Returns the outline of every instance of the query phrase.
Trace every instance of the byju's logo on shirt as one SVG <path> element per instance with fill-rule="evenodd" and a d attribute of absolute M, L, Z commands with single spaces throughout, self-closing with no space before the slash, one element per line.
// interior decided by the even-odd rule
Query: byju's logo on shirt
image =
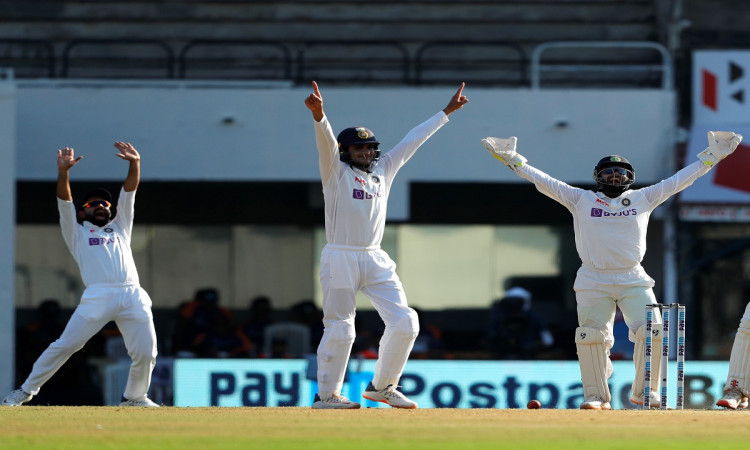
<path fill-rule="evenodd" d="M 363 190 L 357 189 L 353 189 L 353 196 L 351 196 L 355 199 L 363 200 L 368 199 L 372 199 L 373 195 Z"/>
<path fill-rule="evenodd" d="M 108 237 L 98 238 L 100 237 L 93 238 L 89 238 L 88 241 L 90 246 L 103 245 L 110 244 L 114 244 L 119 238 L 115 236 L 116 237 Z"/>
<path fill-rule="evenodd" d="M 384 195 L 380 191 L 373 194 L 370 193 L 363 190 L 357 189 L 353 189 L 353 193 L 352 196 L 354 199 L 363 200 L 367 200 L 372 199 L 375 197 L 381 197 Z"/>
<path fill-rule="evenodd" d="M 608 212 L 603 210 L 599 208 L 591 208 L 591 217 L 616 217 L 633 216 L 637 215 L 637 210 L 634 208 L 626 210 L 613 213 Z"/>

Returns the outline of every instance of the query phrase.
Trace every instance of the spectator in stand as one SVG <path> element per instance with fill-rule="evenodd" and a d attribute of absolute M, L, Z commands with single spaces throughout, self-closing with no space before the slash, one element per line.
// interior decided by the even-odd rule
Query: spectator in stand
<path fill-rule="evenodd" d="M 223 315 L 232 323 L 233 318 L 232 313 L 225 308 L 221 307 L 219 303 L 220 297 L 217 288 L 208 287 L 199 289 L 195 292 L 193 300 L 180 306 L 174 342 L 176 355 L 180 357 L 193 357 L 201 351 L 195 347 L 197 337 L 204 333 L 212 332 L 215 325 L 223 322 L 216 316 Z"/>
<path fill-rule="evenodd" d="M 539 349 L 552 347 L 554 341 L 553 336 L 539 315 L 535 314 L 531 309 L 532 295 L 528 290 L 520 287 L 513 287 L 507 291 L 504 297 L 494 302 L 491 307 L 487 332 L 487 339 L 493 358 L 509 360 L 527 360 L 536 359 Z"/>
<path fill-rule="evenodd" d="M 87 362 L 89 358 L 104 355 L 102 334 L 96 334 L 81 351 L 74 353 L 50 380 L 45 385 L 46 389 L 43 390 L 28 403 L 32 405 L 83 406 L 94 406 L 103 404 L 101 389 L 94 389 L 90 387 L 98 385 L 98 378 L 95 373 L 96 369 Z M 41 302 L 36 311 L 36 320 L 23 327 L 19 327 L 16 342 L 16 381 L 19 385 L 24 381 L 26 374 L 30 373 L 34 363 L 47 347 L 61 335 L 65 327 L 61 307 L 57 299 L 50 298 Z"/>
<path fill-rule="evenodd" d="M 251 301 L 249 311 L 249 316 L 239 327 L 239 331 L 251 342 L 250 357 L 259 357 L 264 347 L 264 333 L 267 326 L 273 323 L 271 301 L 269 297 L 262 295 L 256 297 Z"/>
<path fill-rule="evenodd" d="M 290 314 L 290 318 L 292 322 L 296 322 L 304 325 L 308 327 L 310 331 L 310 342 L 311 348 L 317 348 L 323 335 L 324 329 L 322 320 L 323 316 L 322 312 L 315 304 L 313 300 L 308 299 L 304 299 L 291 307 Z"/>
<path fill-rule="evenodd" d="M 252 344 L 247 338 L 239 329 L 235 327 L 229 315 L 223 314 L 212 314 L 213 321 L 210 327 L 197 335 L 192 344 L 193 351 L 196 357 L 203 358 L 235 358 L 246 357 L 251 354 Z"/>
<path fill-rule="evenodd" d="M 425 322 L 425 316 L 422 310 L 416 307 L 411 307 L 416 311 L 419 322 L 419 334 L 418 334 L 411 352 L 411 357 L 417 359 L 442 359 L 444 356 L 444 345 L 442 337 L 442 330 L 436 326 Z"/>

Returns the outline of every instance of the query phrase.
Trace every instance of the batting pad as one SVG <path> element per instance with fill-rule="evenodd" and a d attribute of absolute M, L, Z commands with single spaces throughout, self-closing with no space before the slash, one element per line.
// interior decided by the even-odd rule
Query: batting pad
<path fill-rule="evenodd" d="M 643 397 L 644 391 L 644 372 L 645 350 L 645 325 L 641 325 L 635 334 L 636 339 L 634 345 L 634 350 L 633 359 L 635 367 L 635 374 L 631 389 L 634 397 Z M 655 331 L 652 338 L 650 392 L 659 392 L 661 377 L 662 329 L 662 324 L 654 324 L 651 324 Z"/>
<path fill-rule="evenodd" d="M 595 328 L 585 327 L 577 327 L 575 341 L 576 344 L 585 398 L 593 396 L 599 396 L 606 402 L 611 402 L 611 396 L 607 380 L 611 374 L 609 360 L 605 346 L 605 334 L 600 330 Z"/>
<path fill-rule="evenodd" d="M 745 396 L 750 395 L 750 383 L 747 382 L 750 378 L 750 320 L 742 320 L 736 334 L 730 356 L 728 377 L 727 382 L 724 388 L 726 390 L 734 388 L 739 388 Z"/>

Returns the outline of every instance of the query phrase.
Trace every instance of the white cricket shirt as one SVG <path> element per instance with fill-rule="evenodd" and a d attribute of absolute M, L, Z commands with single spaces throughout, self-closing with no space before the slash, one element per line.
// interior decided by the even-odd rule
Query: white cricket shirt
<path fill-rule="evenodd" d="M 87 221 L 79 225 L 76 219 L 76 211 L 74 202 L 57 199 L 62 234 L 65 242 L 80 269 L 81 277 L 85 286 L 96 284 L 139 285 L 139 280 L 130 245 L 134 211 L 135 191 L 129 192 L 121 189 L 117 205 L 117 213 L 114 220 L 101 227 L 94 225 Z"/>
<path fill-rule="evenodd" d="M 648 222 L 652 211 L 671 196 L 685 189 L 701 176 L 707 173 L 710 167 L 698 161 L 679 171 L 674 175 L 653 185 L 640 189 L 628 190 L 613 200 L 601 193 L 570 186 L 527 164 L 518 169 L 519 176 L 532 182 L 540 192 L 555 200 L 567 208 L 573 216 L 576 248 L 583 265 L 598 270 L 628 270 L 640 265 L 646 251 L 646 238 Z"/>
<path fill-rule="evenodd" d="M 393 179 L 398 171 L 413 155 L 420 146 L 441 127 L 449 121 L 444 112 L 440 111 L 425 122 L 415 127 L 389 152 L 381 154 L 380 160 L 370 173 L 353 167 L 346 163 L 340 161 L 337 140 L 326 117 L 315 123 L 316 142 L 319 155 L 319 165 L 325 201 L 325 224 L 327 243 L 337 245 L 362 247 L 379 246 L 382 240 L 386 219 L 387 201 Z"/>

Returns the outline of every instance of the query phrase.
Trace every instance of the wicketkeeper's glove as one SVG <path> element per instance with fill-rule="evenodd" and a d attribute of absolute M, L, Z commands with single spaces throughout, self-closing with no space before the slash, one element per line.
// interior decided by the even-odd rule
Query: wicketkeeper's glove
<path fill-rule="evenodd" d="M 518 168 L 522 166 L 527 162 L 526 158 L 516 152 L 517 137 L 513 136 L 507 139 L 494 137 L 488 137 L 480 141 L 493 157 L 499 160 L 514 171 Z"/>
<path fill-rule="evenodd" d="M 735 151 L 742 139 L 742 135 L 733 132 L 717 131 L 710 131 L 707 133 L 708 141 L 708 147 L 696 156 L 701 159 L 705 165 L 712 166 L 728 156 Z"/>

